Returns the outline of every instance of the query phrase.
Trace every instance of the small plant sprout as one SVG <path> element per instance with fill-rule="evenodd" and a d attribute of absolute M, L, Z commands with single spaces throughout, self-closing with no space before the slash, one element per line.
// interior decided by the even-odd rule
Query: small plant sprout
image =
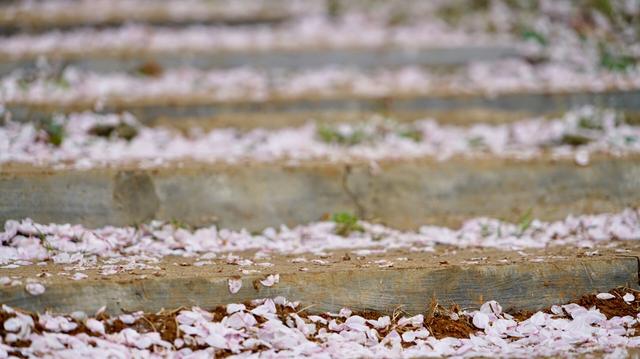
<path fill-rule="evenodd" d="M 589 130 L 603 130 L 603 126 L 601 117 L 597 116 L 581 116 L 578 122 L 578 127 Z"/>
<path fill-rule="evenodd" d="M 490 226 L 488 225 L 490 224 L 485 223 L 481 224 L 481 233 L 482 237 L 486 237 L 490 236 L 492 232 Z"/>
<path fill-rule="evenodd" d="M 47 239 L 45 234 L 42 232 L 38 230 L 38 234 L 37 236 L 40 241 L 41 245 L 48 251 L 46 252 L 53 252 L 54 250 L 53 246 L 51 245 Z"/>
<path fill-rule="evenodd" d="M 423 132 L 419 129 L 414 126 L 404 126 L 403 128 L 399 129 L 398 134 L 399 136 L 413 140 L 415 142 L 419 142 L 423 140 Z"/>
<path fill-rule="evenodd" d="M 600 66 L 610 71 L 617 72 L 624 72 L 636 65 L 637 59 L 633 56 L 627 54 L 622 51 L 614 51 L 610 49 L 605 45 L 601 44 L 599 48 L 600 56 Z"/>
<path fill-rule="evenodd" d="M 171 219 L 169 224 L 176 229 L 180 229 L 189 230 L 189 231 L 193 229 L 191 226 L 184 222 L 178 219 L 174 218 L 175 219 Z"/>
<path fill-rule="evenodd" d="M 363 232 L 364 228 L 359 224 L 359 220 L 357 216 L 347 212 L 337 212 L 332 215 L 331 219 L 336 225 L 335 229 L 335 233 L 339 235 L 344 237 L 349 236 L 353 232 Z"/>
<path fill-rule="evenodd" d="M 546 46 L 548 44 L 548 40 L 544 35 L 537 31 L 533 29 L 529 28 L 526 28 L 521 31 L 521 35 L 524 40 L 526 41 L 530 41 L 535 42 L 542 46 Z"/>
<path fill-rule="evenodd" d="M 64 140 L 66 132 L 65 131 L 65 127 L 63 123 L 53 118 L 48 118 L 40 122 L 40 129 L 46 133 L 46 138 L 49 143 L 57 147 L 61 146 Z"/>
<path fill-rule="evenodd" d="M 468 143 L 469 147 L 474 148 L 480 148 L 485 146 L 485 142 L 483 137 L 477 136 L 476 136 L 468 139 Z"/>
<path fill-rule="evenodd" d="M 388 136 L 394 136 L 409 139 L 415 142 L 420 142 L 423 138 L 423 133 L 420 128 L 413 124 L 403 124 L 388 118 L 378 116 L 374 116 L 373 118 L 365 122 L 353 124 L 325 125 L 318 125 L 316 136 L 321 142 L 350 146 L 366 143 L 373 143 L 378 141 L 382 141 Z"/>
<path fill-rule="evenodd" d="M 561 144 L 572 146 L 582 146 L 597 140 L 602 134 L 610 131 L 624 123 L 624 113 L 606 111 L 602 109 L 591 109 L 582 113 L 576 118 L 570 119 L 560 141 Z"/>
<path fill-rule="evenodd" d="M 533 221 L 533 210 L 534 209 L 530 208 L 519 218 L 517 226 L 518 236 L 522 236 L 526 230 L 530 227 Z"/>
<path fill-rule="evenodd" d="M 612 20 L 615 15 L 616 11 L 614 6 L 610 0 L 590 0 L 587 5 L 594 10 L 599 12 L 603 15 Z"/>
<path fill-rule="evenodd" d="M 317 137 L 323 142 L 350 146 L 362 143 L 366 138 L 366 134 L 361 129 L 350 126 L 336 126 L 320 125 L 317 130 Z"/>

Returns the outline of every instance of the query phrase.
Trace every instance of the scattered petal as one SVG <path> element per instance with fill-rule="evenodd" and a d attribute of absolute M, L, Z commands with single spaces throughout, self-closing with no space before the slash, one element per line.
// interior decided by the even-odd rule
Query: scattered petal
<path fill-rule="evenodd" d="M 280 278 L 279 274 L 273 274 L 269 275 L 264 279 L 260 281 L 261 284 L 266 287 L 270 287 L 278 283 Z"/>
<path fill-rule="evenodd" d="M 242 280 L 239 278 L 230 278 L 228 281 L 228 286 L 230 293 L 234 294 L 238 293 L 242 286 Z"/>
<path fill-rule="evenodd" d="M 596 297 L 601 300 L 609 300 L 614 298 L 616 297 L 612 294 L 608 293 L 598 293 Z"/>
<path fill-rule="evenodd" d="M 45 292 L 45 288 L 42 284 L 38 283 L 27 283 L 25 287 L 26 291 L 30 294 L 34 296 L 37 296 L 42 294 Z"/>

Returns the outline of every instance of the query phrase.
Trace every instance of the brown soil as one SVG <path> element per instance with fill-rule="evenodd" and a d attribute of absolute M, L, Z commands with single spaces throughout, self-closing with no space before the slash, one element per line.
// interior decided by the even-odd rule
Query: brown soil
<path fill-rule="evenodd" d="M 531 316 L 536 313 L 529 311 L 525 310 L 522 310 L 520 311 L 508 313 L 513 316 L 514 320 L 515 320 L 519 322 L 523 321 L 531 317 Z"/>
<path fill-rule="evenodd" d="M 640 311 L 640 292 L 625 288 L 620 288 L 609 291 L 612 294 L 616 297 L 608 300 L 598 300 L 595 294 L 585 295 L 577 301 L 575 303 L 587 308 L 595 307 L 609 319 L 616 316 L 631 316 L 635 317 Z M 635 300 L 633 302 L 627 303 L 622 299 L 625 294 L 630 292 L 635 295 Z"/>
<path fill-rule="evenodd" d="M 426 321 L 426 326 L 429 330 L 430 334 L 439 339 L 447 337 L 462 338 L 469 338 L 471 334 L 475 333 L 477 330 L 470 321 L 468 317 L 462 317 L 458 320 L 452 320 L 449 316 L 440 314 L 435 314 L 432 318 Z"/>

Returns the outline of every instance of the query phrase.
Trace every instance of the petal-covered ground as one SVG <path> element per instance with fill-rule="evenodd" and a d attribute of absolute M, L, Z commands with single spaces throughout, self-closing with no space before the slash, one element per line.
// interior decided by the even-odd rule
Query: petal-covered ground
<path fill-rule="evenodd" d="M 178 28 L 128 25 L 112 29 L 84 29 L 66 32 L 52 32 L 36 35 L 23 34 L 0 39 L 0 56 L 8 58 L 18 58 L 39 55 L 67 55 L 75 56 L 94 53 L 121 54 L 138 52 L 159 54 L 183 51 L 207 54 L 216 52 L 297 50 L 302 51 L 309 49 L 344 49 L 377 48 L 393 46 L 407 48 L 418 48 L 441 46 L 475 46 L 493 44 L 498 40 L 509 40 L 509 37 L 483 34 L 471 34 L 467 32 L 453 29 L 440 22 L 430 21 L 410 26 L 390 27 L 362 16 L 349 16 L 338 22 L 322 17 L 309 17 L 279 26 L 247 26 L 243 27 L 197 26 Z"/>
<path fill-rule="evenodd" d="M 204 162 L 219 162 L 299 160 L 325 159 L 333 161 L 403 159 L 430 157 L 442 160 L 455 156 L 475 157 L 482 156 L 523 159 L 549 154 L 555 158 L 573 158 L 579 165 L 588 165 L 590 154 L 601 153 L 617 156 L 640 153 L 640 127 L 626 122 L 624 114 L 590 107 L 585 107 L 567 113 L 562 117 L 554 119 L 535 118 L 499 125 L 478 124 L 468 127 L 445 125 L 429 119 L 411 123 L 400 123 L 380 117 L 358 124 L 327 125 L 311 123 L 302 127 L 273 130 L 256 129 L 248 132 L 242 132 L 231 128 L 214 130 L 207 132 L 193 129 L 186 135 L 168 128 L 154 128 L 141 126 L 132 115 L 100 115 L 87 112 L 68 116 L 57 116 L 47 122 L 37 123 L 8 123 L 0 128 L 0 163 L 15 162 L 83 168 L 133 163 L 148 167 L 179 160 L 192 160 Z"/>
<path fill-rule="evenodd" d="M 434 226 L 424 226 L 415 232 L 400 231 L 381 225 L 360 221 L 354 217 L 348 221 L 338 220 L 312 223 L 291 228 L 284 226 L 278 229 L 268 228 L 260 233 L 252 234 L 245 230 L 237 231 L 218 228 L 214 226 L 192 230 L 183 228 L 178 224 L 155 222 L 135 227 L 105 227 L 97 229 L 88 229 L 80 225 L 60 224 L 38 224 L 28 219 L 20 221 L 7 221 L 0 235 L 0 263 L 11 266 L 27 265 L 49 259 L 57 263 L 95 263 L 96 258 L 113 258 L 132 256 L 148 257 L 181 256 L 189 257 L 210 255 L 212 259 L 218 254 L 249 251 L 284 254 L 320 253 L 327 251 L 375 248 L 380 251 L 402 248 L 418 251 L 431 251 L 438 244 L 462 248 L 479 247 L 518 250 L 526 248 L 541 248 L 557 246 L 572 246 L 587 248 L 600 244 L 634 242 L 640 239 L 640 213 L 638 209 L 628 209 L 618 213 L 593 215 L 569 216 L 563 220 L 552 222 L 544 222 L 534 219 L 529 215 L 523 217 L 520 223 L 512 224 L 489 218 L 479 218 L 468 220 L 458 229 Z"/>
<path fill-rule="evenodd" d="M 66 32 L 54 31 L 38 35 L 21 35 L 0 37 L 0 55 L 6 59 L 38 58 L 37 71 L 18 69 L 0 82 L 0 100 L 28 104 L 64 102 L 102 105 L 106 102 L 143 101 L 160 96 L 182 101 L 196 97 L 210 101 L 245 100 L 259 101 L 294 96 L 383 96 L 407 94 L 478 93 L 491 94 L 518 91 L 550 91 L 636 89 L 640 87 L 638 80 L 640 49 L 636 30 L 638 5 L 635 1 L 617 2 L 603 1 L 577 6 L 572 3 L 543 1 L 525 5 L 512 2 L 492 1 L 474 5 L 436 3 L 425 12 L 415 11 L 416 5 L 398 9 L 373 6 L 374 11 L 352 12 L 338 16 L 302 16 L 278 26 L 215 27 L 209 26 L 186 27 L 181 29 L 132 25 L 100 30 L 83 29 Z M 517 47 L 522 55 L 496 62 L 473 62 L 449 74 L 417 66 L 370 71 L 331 67 L 277 75 L 252 68 L 201 71 L 190 68 L 156 69 L 139 73 L 117 72 L 107 75 L 81 71 L 76 68 L 59 68 L 55 61 L 60 57 L 81 58 L 88 55 L 99 57 L 109 54 L 124 58 L 141 52 L 152 56 L 167 54 L 273 51 L 286 51 L 360 49 L 403 51 L 437 47 L 473 47 L 496 44 Z"/>
<path fill-rule="evenodd" d="M 310 357 L 315 358 L 397 358 L 449 356 L 458 357 L 505 357 L 568 356 L 596 351 L 615 357 L 625 356 L 627 348 L 640 346 L 638 327 L 640 323 L 640 292 L 620 287 L 608 293 L 589 294 L 570 304 L 556 305 L 539 312 L 505 313 L 498 302 L 488 301 L 478 308 L 443 307 L 425 298 L 425 311 L 421 313 L 406 313 L 399 309 L 388 315 L 372 312 L 355 313 L 345 307 L 338 313 L 311 314 L 303 304 L 280 297 L 226 305 L 209 311 L 197 307 L 152 313 L 134 312 L 111 317 L 101 309 L 95 315 L 82 312 L 61 315 L 28 313 L 6 306 L 0 308 L 0 356 L 74 357 L 201 358 L 217 357 L 266 358 Z"/>

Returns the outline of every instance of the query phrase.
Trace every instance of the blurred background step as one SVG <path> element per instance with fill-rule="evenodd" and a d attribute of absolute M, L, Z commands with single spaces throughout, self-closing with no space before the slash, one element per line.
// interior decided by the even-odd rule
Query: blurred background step
<path fill-rule="evenodd" d="M 69 67 L 100 72 L 127 71 L 137 72 L 141 68 L 152 65 L 159 70 L 186 67 L 205 69 L 225 67 L 252 66 L 262 68 L 306 68 L 327 65 L 374 67 L 411 65 L 454 66 L 476 61 L 494 61 L 507 58 L 524 58 L 534 62 L 543 60 L 545 56 L 534 49 L 528 49 L 522 39 L 509 33 L 480 31 L 462 31 L 446 24 L 433 15 L 416 21 L 390 25 L 387 20 L 368 16 L 365 12 L 337 18 L 303 15 L 278 24 L 264 25 L 231 26 L 209 25 L 170 27 L 141 23 L 130 23 L 111 28 L 84 27 L 73 31 L 50 31 L 39 34 L 18 33 L 13 36 L 0 37 L 0 74 L 7 74 L 17 69 L 32 70 L 43 67 L 57 72 Z"/>
<path fill-rule="evenodd" d="M 178 127 L 195 126 L 204 128 L 223 127 L 236 127 L 246 129 L 258 127 L 280 127 L 301 125 L 312 119 L 333 122 L 359 121 L 371 114 L 379 114 L 403 120 L 413 120 L 435 115 L 440 120 L 446 124 L 451 117 L 453 124 L 468 124 L 482 121 L 491 123 L 520 119 L 523 114 L 534 115 L 546 115 L 563 112 L 582 106 L 591 106 L 621 110 L 630 114 L 640 112 L 640 89 L 593 92 L 588 90 L 571 92 L 520 92 L 491 95 L 479 93 L 475 94 L 424 95 L 374 96 L 332 95 L 283 98 L 264 101 L 257 100 L 225 101 L 184 97 L 175 101 L 160 95 L 136 102 L 123 98 L 113 98 L 102 101 L 97 111 L 95 101 L 60 102 L 43 99 L 41 103 L 18 103 L 6 102 L 4 108 L 14 121 L 35 121 L 48 118 L 53 114 L 66 114 L 85 111 L 100 113 L 110 113 L 129 112 L 144 124 L 162 124 Z"/>
<path fill-rule="evenodd" d="M 503 59 L 523 57 L 523 53 L 514 46 L 504 45 L 460 46 L 423 48 L 380 47 L 357 49 L 339 49 L 313 48 L 293 50 L 277 49 L 270 51 L 205 51 L 157 54 L 140 52 L 127 53 L 101 52 L 94 53 L 88 52 L 81 55 L 54 55 L 46 56 L 49 66 L 56 68 L 64 68 L 69 67 L 83 71 L 102 72 L 124 72 L 135 73 L 152 66 L 159 71 L 184 68 L 206 70 L 217 68 L 250 67 L 262 69 L 304 69 L 334 65 L 363 68 L 414 66 L 451 67 L 464 65 L 474 61 L 495 61 Z M 26 58 L 15 60 L 0 57 L 0 77 L 21 69 L 34 70 L 44 55 L 39 55 L 35 58 Z"/>
<path fill-rule="evenodd" d="M 75 20 L 85 17 L 96 25 L 113 15 L 120 19 L 113 28 L 86 27 L 71 31 L 54 31 L 33 35 L 23 33 L 0 38 L 0 74 L 4 74 L 0 91 L 0 103 L 19 121 L 43 118 L 52 114 L 91 110 L 102 112 L 129 111 L 146 124 L 167 123 L 175 119 L 202 122 L 206 128 L 221 123 L 250 129 L 244 122 L 232 123 L 236 118 L 263 123 L 276 116 L 273 127 L 301 123 L 313 116 L 317 118 L 344 118 L 364 113 L 417 117 L 436 112 L 471 111 L 542 114 L 566 111 L 576 106 L 589 105 L 639 111 L 636 58 L 603 45 L 589 20 L 596 13 L 606 17 L 606 10 L 587 1 L 583 6 L 560 8 L 538 4 L 499 1 L 481 2 L 460 1 L 404 2 L 319 0 L 308 2 L 283 0 L 274 4 L 261 2 L 188 1 L 180 4 L 173 0 L 132 2 L 127 0 L 94 3 L 80 0 L 57 0 L 50 2 L 13 2 L 5 5 L 6 17 L 16 20 L 15 11 L 55 19 L 58 10 L 76 6 Z M 206 18 L 212 14 L 198 10 L 200 5 L 230 14 L 260 13 L 262 8 L 279 9 L 294 15 L 280 24 L 253 24 L 245 26 L 188 26 L 188 19 L 197 15 Z M 146 12 L 167 12 L 183 20 L 185 26 L 157 27 Z M 112 8 L 114 13 L 91 17 L 100 6 Z M 611 18 L 612 28 L 624 25 L 615 22 L 627 17 Z M 627 9 L 616 5 L 613 10 L 626 16 Z M 616 47 L 628 40 L 616 38 Z M 122 10 L 133 6 L 139 12 Z M 550 22 L 545 26 L 538 26 L 542 20 Z"/>
<path fill-rule="evenodd" d="M 90 26 L 100 27 L 115 26 L 134 22 L 170 26 L 196 24 L 222 24 L 227 25 L 272 23 L 302 16 L 340 17 L 355 13 L 378 19 L 384 19 L 391 25 L 420 20 L 427 16 L 433 17 L 437 13 L 444 15 L 449 19 L 458 19 L 469 11 L 487 10 L 487 4 L 469 6 L 466 0 L 457 0 L 449 1 L 437 0 L 425 2 L 411 1 L 351 0 L 169 0 L 50 0 L 46 1 L 28 0 L 3 0 L 0 4 L 0 26 L 6 33 L 21 32 L 35 32 L 56 29 L 62 30 Z"/>
<path fill-rule="evenodd" d="M 149 169 L 139 169 L 134 165 L 103 169 L 75 170 L 57 170 L 25 165 L 5 165 L 0 174 L 0 191 L 4 200 L 0 203 L 0 222 L 10 219 L 29 217 L 39 222 L 80 223 L 89 226 L 130 225 L 155 219 L 176 220 L 195 226 L 216 223 L 223 227 L 235 229 L 261 230 L 268 226 L 293 225 L 318 220 L 331 213 L 348 210 L 365 219 L 374 220 L 401 229 L 414 229 L 427 223 L 456 226 L 469 217 L 486 216 L 515 221 L 529 210 L 544 220 L 564 218 L 569 213 L 579 214 L 617 211 L 640 203 L 640 160 L 636 155 L 619 158 L 608 156 L 594 156 L 587 167 L 578 166 L 571 160 L 555 160 L 544 157 L 527 161 L 500 159 L 452 159 L 442 162 L 427 159 L 379 161 L 374 168 L 369 162 L 333 163 L 318 161 L 303 161 L 295 164 L 241 162 L 235 165 L 184 163 Z"/>
<path fill-rule="evenodd" d="M 54 0 L 52 1 L 3 1 L 0 5 L 0 27 L 4 34 L 58 30 L 70 30 L 76 28 L 90 26 L 102 27 L 115 26 L 133 22 L 138 22 L 168 26 L 196 24 L 213 24 L 232 25 L 261 24 L 278 22 L 286 20 L 297 13 L 297 9 L 317 12 L 323 10 L 323 1 L 308 0 L 304 5 L 301 1 L 281 0 L 260 1 L 182 0 Z"/>

